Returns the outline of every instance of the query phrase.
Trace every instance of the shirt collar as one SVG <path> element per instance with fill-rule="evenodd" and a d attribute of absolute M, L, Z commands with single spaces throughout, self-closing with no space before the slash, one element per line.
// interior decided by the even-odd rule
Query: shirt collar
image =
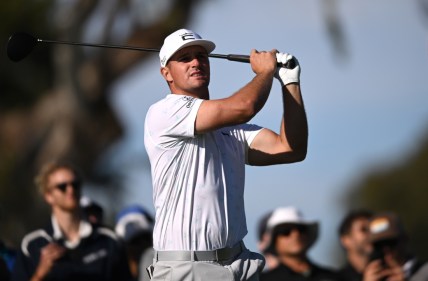
<path fill-rule="evenodd" d="M 51 217 L 51 219 L 53 230 L 53 238 L 56 240 L 64 240 L 64 245 L 68 248 L 74 248 L 78 246 L 82 238 L 85 238 L 89 236 L 92 232 L 92 225 L 88 222 L 84 220 L 80 220 L 79 231 L 79 238 L 77 241 L 73 242 L 67 240 L 60 228 L 57 220 L 53 214 Z"/>

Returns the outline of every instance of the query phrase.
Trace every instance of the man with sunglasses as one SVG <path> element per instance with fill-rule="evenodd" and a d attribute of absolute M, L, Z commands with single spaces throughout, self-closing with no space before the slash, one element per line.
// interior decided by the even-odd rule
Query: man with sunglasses
<path fill-rule="evenodd" d="M 77 169 L 68 163 L 58 162 L 52 162 L 43 166 L 35 181 L 44 199 L 51 209 L 51 219 L 47 226 L 27 234 L 22 241 L 21 248 L 12 275 L 12 281 L 61 280 L 96 281 L 94 280 L 113 281 L 130 280 L 131 276 L 126 261 L 125 253 L 114 232 L 107 228 L 92 224 L 83 219 L 82 210 L 79 204 L 81 193 L 82 179 Z"/>
<path fill-rule="evenodd" d="M 318 222 L 305 220 L 301 212 L 293 206 L 277 208 L 272 214 L 268 222 L 268 230 L 271 234 L 271 238 L 268 249 L 272 253 L 278 257 L 279 265 L 274 269 L 261 274 L 261 281 L 277 281 L 281 280 L 294 281 L 336 281 L 340 280 L 339 275 L 332 270 L 314 263 L 309 258 L 307 254 L 312 245 L 315 243 L 318 233 Z"/>
<path fill-rule="evenodd" d="M 408 244 L 409 238 L 398 215 L 392 212 L 384 212 L 376 215 L 370 220 L 369 227 L 369 239 L 373 246 L 373 250 L 371 255 L 370 262 L 365 269 L 363 281 L 381 281 L 385 280 L 400 281 L 424 281 L 428 280 L 428 263 L 417 258 L 410 249 Z"/>

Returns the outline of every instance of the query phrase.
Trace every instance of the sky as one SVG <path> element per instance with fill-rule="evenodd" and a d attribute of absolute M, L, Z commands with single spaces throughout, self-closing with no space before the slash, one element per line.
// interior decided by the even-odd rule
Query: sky
<path fill-rule="evenodd" d="M 317 220 L 320 224 L 320 235 L 309 255 L 320 264 L 337 267 L 332 254 L 339 249 L 337 227 L 346 210 L 342 199 L 353 185 L 365 177 L 368 171 L 397 164 L 416 148 L 428 127 L 428 20 L 419 13 L 418 1 L 379 0 L 337 1 L 339 18 L 342 24 L 349 57 L 343 60 L 339 59 L 327 34 L 320 1 L 265 0 L 261 1 L 229 0 L 203 1 L 186 28 L 194 30 L 204 38 L 214 41 L 217 46 L 213 53 L 226 54 L 249 54 L 251 49 L 264 50 L 276 49 L 295 55 L 301 64 L 301 86 L 309 123 L 309 146 L 307 160 L 296 164 L 261 167 L 247 167 L 245 198 L 248 232 L 244 241 L 249 249 L 256 250 L 256 226 L 259 218 L 267 212 L 277 207 L 292 205 L 300 209 L 308 220 Z M 126 203 L 139 203 L 153 211 L 150 170 L 141 158 L 145 156 L 143 137 L 145 113 L 150 105 L 168 94 L 168 88 L 159 73 L 159 59 L 154 54 L 150 59 L 127 75 L 115 86 L 112 102 L 125 127 L 125 137 L 112 151 L 117 166 L 128 167 L 125 177 Z M 253 75 L 249 64 L 233 62 L 212 58 L 211 63 L 211 75 L 210 94 L 212 99 L 229 96 L 250 80 Z M 281 99 L 279 82 L 275 81 L 267 104 L 251 122 L 278 131 L 281 117 Z"/>

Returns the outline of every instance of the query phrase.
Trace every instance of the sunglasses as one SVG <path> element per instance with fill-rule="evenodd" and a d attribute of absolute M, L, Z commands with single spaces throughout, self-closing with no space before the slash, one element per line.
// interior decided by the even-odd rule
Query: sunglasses
<path fill-rule="evenodd" d="M 67 186 L 71 186 L 73 189 L 77 190 L 81 188 L 81 182 L 77 180 L 72 180 L 74 181 L 65 182 L 54 185 L 54 187 L 64 193 L 66 192 Z"/>
<path fill-rule="evenodd" d="M 301 234 L 306 234 L 308 231 L 308 227 L 304 225 L 298 225 L 300 224 L 293 225 L 289 224 L 291 225 L 284 225 L 279 227 L 276 231 L 276 232 L 278 235 L 289 236 L 292 232 L 294 230 L 298 231 Z"/>

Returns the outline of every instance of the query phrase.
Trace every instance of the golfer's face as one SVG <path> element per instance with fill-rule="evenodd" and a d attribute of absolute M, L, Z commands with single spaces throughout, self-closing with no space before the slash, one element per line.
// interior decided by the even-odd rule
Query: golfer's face
<path fill-rule="evenodd" d="M 210 79 L 210 66 L 207 52 L 202 46 L 191 46 L 182 49 L 173 55 L 166 66 L 169 70 L 169 77 L 172 81 L 172 85 L 177 93 L 193 93 L 199 89 L 208 87 Z"/>

